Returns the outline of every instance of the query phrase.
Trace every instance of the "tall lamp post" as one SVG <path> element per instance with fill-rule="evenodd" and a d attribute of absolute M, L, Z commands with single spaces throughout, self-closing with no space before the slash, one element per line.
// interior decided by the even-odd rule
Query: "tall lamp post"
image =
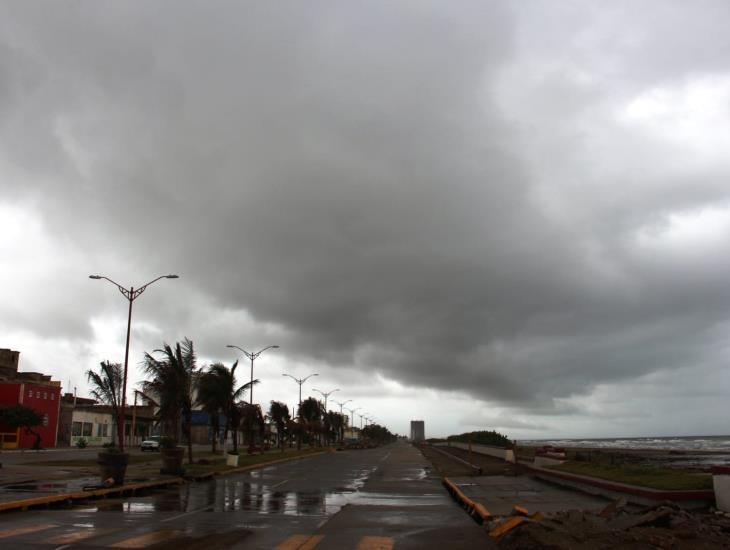
<path fill-rule="evenodd" d="M 250 398 L 249 403 L 253 406 L 253 376 L 254 360 L 258 358 L 263 352 L 269 349 L 277 349 L 281 346 L 275 345 L 271 345 L 266 347 L 262 349 L 257 352 L 249 352 L 238 346 L 234 345 L 228 345 L 225 347 L 231 348 L 235 348 L 242 352 L 246 357 L 250 359 L 250 384 L 249 388 L 250 394 L 249 393 Z"/>
<path fill-rule="evenodd" d="M 343 402 L 341 402 L 333 400 L 340 408 L 340 418 L 344 417 L 343 413 L 343 409 L 344 405 L 352 401 L 351 399 Z M 341 429 L 341 433 L 340 437 L 341 441 L 344 440 L 344 421 Z"/>
<path fill-rule="evenodd" d="M 339 402 L 335 400 L 333 400 L 334 402 L 340 406 L 340 412 L 341 416 L 343 413 L 343 409 L 344 405 L 352 401 L 351 399 L 343 402 Z"/>
<path fill-rule="evenodd" d="M 124 443 L 126 396 L 126 390 L 128 374 L 128 361 L 130 340 L 132 308 L 133 301 L 141 295 L 145 291 L 147 287 L 159 280 L 164 278 L 171 279 L 176 279 L 180 276 L 173 274 L 160 276 L 137 288 L 131 287 L 128 289 L 105 276 L 97 275 L 90 275 L 89 278 L 98 280 L 103 279 L 116 286 L 129 303 L 127 332 L 126 337 L 122 399 L 119 415 L 117 429 L 120 448 L 120 451 L 124 452 Z"/>
<path fill-rule="evenodd" d="M 361 409 L 361 407 L 357 407 L 359 408 L 351 409 L 347 409 L 351 414 L 351 423 L 352 421 L 351 427 L 354 428 L 355 428 L 354 421 L 355 412 Z"/>
<path fill-rule="evenodd" d="M 299 436 L 297 439 L 297 447 L 299 451 L 301 448 L 301 417 L 300 413 L 301 409 L 301 397 L 302 385 L 310 378 L 314 376 L 318 376 L 318 373 L 314 373 L 304 378 L 300 379 L 288 374 L 284 373 L 282 375 L 293 379 L 299 386 L 299 401 L 298 412 L 297 416 L 299 416 L 300 432 Z"/>
<path fill-rule="evenodd" d="M 313 388 L 313 391 L 320 393 L 324 398 L 325 399 L 324 404 L 325 414 L 327 411 L 327 400 L 328 396 L 335 392 L 340 391 L 340 389 L 339 388 L 331 390 L 332 391 L 327 392 L 323 392 L 317 389 Z"/>

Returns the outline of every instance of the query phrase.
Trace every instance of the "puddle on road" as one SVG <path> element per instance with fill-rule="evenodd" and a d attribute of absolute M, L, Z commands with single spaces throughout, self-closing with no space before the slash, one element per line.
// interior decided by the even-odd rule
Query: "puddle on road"
<path fill-rule="evenodd" d="M 140 515 L 167 512 L 185 513 L 196 512 L 202 513 L 244 511 L 257 513 L 262 515 L 277 514 L 296 516 L 326 516 L 334 514 L 347 504 L 390 506 L 425 506 L 441 504 L 442 494 L 429 494 L 423 495 L 362 492 L 362 488 L 374 469 L 355 471 L 342 485 L 331 491 L 287 491 L 278 479 L 266 478 L 260 475 L 251 475 L 244 478 L 222 478 L 205 484 L 192 484 L 163 490 L 148 495 L 123 499 L 114 499 L 77 506 L 76 510 L 82 513 L 116 511 L 131 515 Z M 427 477 L 427 472 L 420 468 L 408 471 L 394 480 L 419 480 Z"/>

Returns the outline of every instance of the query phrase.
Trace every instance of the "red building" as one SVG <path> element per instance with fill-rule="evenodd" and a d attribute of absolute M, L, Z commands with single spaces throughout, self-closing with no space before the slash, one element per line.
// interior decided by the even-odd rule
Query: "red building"
<path fill-rule="evenodd" d="M 56 447 L 60 404 L 61 383 L 53 380 L 49 377 L 40 373 L 26 372 L 18 372 L 19 352 L 6 349 L 0 349 L 0 406 L 4 406 L 21 404 L 34 410 L 43 417 L 42 425 L 33 428 L 41 437 L 41 447 L 46 448 Z M 14 430 L 0 422 L 0 443 L 4 449 L 21 448 L 32 448 L 36 438 L 22 429 Z"/>

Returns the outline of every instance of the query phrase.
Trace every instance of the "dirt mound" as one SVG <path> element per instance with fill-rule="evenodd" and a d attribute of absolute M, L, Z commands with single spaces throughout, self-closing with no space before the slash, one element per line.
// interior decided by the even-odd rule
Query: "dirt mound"
<path fill-rule="evenodd" d="M 617 501 L 598 513 L 572 510 L 546 515 L 529 516 L 498 539 L 498 548 L 513 549 L 595 550 L 601 548 L 624 549 L 641 549 L 652 548 L 677 550 L 730 548 L 730 515 L 720 512 L 688 512 L 671 503 L 664 503 L 650 507 L 638 512 L 626 511 L 623 501 Z M 509 520 L 505 518 L 490 526 L 492 532 Z"/>

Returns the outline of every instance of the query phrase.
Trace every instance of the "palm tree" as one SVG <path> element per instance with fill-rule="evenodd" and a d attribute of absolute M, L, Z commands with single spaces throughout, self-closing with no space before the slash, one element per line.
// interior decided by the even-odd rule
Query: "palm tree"
<path fill-rule="evenodd" d="M 211 427 L 213 432 L 212 443 L 212 453 L 216 454 L 217 446 L 217 441 L 220 435 L 220 415 L 227 413 L 228 397 L 224 382 L 225 378 L 219 375 L 220 367 L 226 368 L 222 364 L 217 363 L 210 366 L 207 371 L 201 374 L 198 379 L 197 390 L 197 404 L 201 405 L 204 411 L 208 413 L 211 419 Z"/>
<path fill-rule="evenodd" d="M 287 405 L 278 401 L 271 401 L 270 404 L 269 415 L 277 427 L 277 436 L 278 444 L 282 452 L 284 451 L 283 444 L 286 431 L 287 423 L 290 419 L 289 411 Z"/>
<path fill-rule="evenodd" d="M 336 442 L 340 440 L 344 423 L 343 415 L 339 413 L 331 411 L 329 411 L 324 415 L 325 430 L 326 438 L 328 442 L 332 441 Z"/>
<path fill-rule="evenodd" d="M 185 338 L 181 344 L 177 342 L 174 349 L 167 344 L 163 344 L 163 349 L 159 349 L 152 352 L 162 355 L 162 359 L 158 360 L 149 353 L 145 353 L 143 368 L 146 373 L 151 379 L 142 383 L 145 393 L 154 393 L 158 398 L 159 403 L 158 418 L 163 422 L 166 434 L 177 440 L 182 431 L 187 443 L 189 463 L 193 463 L 192 450 L 191 427 L 192 416 L 193 390 L 198 374 L 195 355 L 192 341 Z"/>
<path fill-rule="evenodd" d="M 300 422 L 302 422 L 310 436 L 310 445 L 311 443 L 311 436 L 320 428 L 320 420 L 322 416 L 322 406 L 319 401 L 311 397 L 302 402 L 299 408 L 299 412 Z"/>
<path fill-rule="evenodd" d="M 246 391 L 250 389 L 252 383 L 259 384 L 257 379 L 237 387 L 235 372 L 239 361 L 235 361 L 230 369 L 221 363 L 215 363 L 209 366 L 207 371 L 200 376 L 198 387 L 198 402 L 206 408 L 205 404 L 210 399 L 209 406 L 216 408 L 225 415 L 224 439 L 227 439 L 229 429 L 233 431 L 233 449 L 236 453 L 238 449 L 238 429 L 243 418 L 239 403 Z"/>
<path fill-rule="evenodd" d="M 98 401 L 111 407 L 114 420 L 117 426 L 116 442 L 113 435 L 112 443 L 116 446 L 123 439 L 123 420 L 120 422 L 119 414 L 122 398 L 123 374 L 122 365 L 117 363 L 112 363 L 103 360 L 100 364 L 100 371 L 96 372 L 90 369 L 86 373 L 87 380 L 91 387 L 91 395 Z"/>
<path fill-rule="evenodd" d="M 264 417 L 259 405 L 254 405 L 247 403 L 242 403 L 240 407 L 242 415 L 242 419 L 245 432 L 249 434 L 249 453 L 255 448 L 253 435 L 255 431 L 263 435 L 265 427 Z"/>

